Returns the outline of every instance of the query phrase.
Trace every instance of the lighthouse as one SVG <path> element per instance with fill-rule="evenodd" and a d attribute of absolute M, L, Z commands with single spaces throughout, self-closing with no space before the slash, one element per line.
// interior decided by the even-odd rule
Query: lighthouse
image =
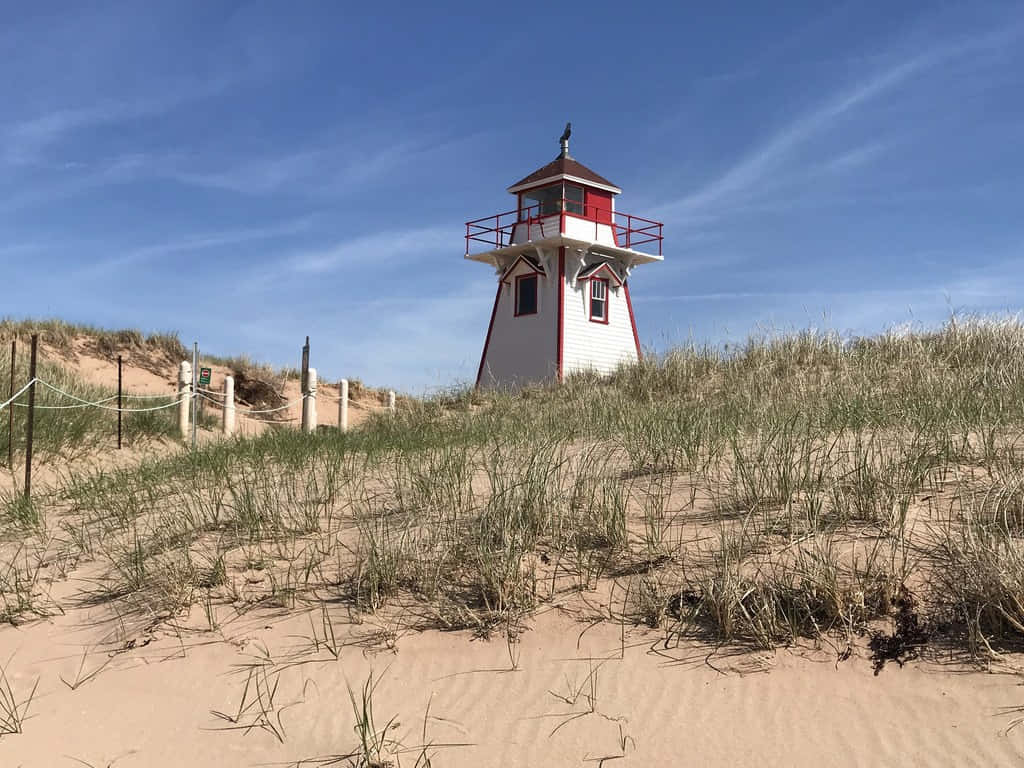
<path fill-rule="evenodd" d="M 496 272 L 497 289 L 477 376 L 476 386 L 489 389 L 515 389 L 529 384 L 561 379 L 575 372 L 590 370 L 603 374 L 611 373 L 619 364 L 637 361 L 641 353 L 629 288 L 629 276 L 637 265 L 662 261 L 662 223 L 617 211 L 614 198 L 623 190 L 572 157 L 569 151 L 570 125 L 561 136 L 559 156 L 506 189 L 516 197 L 516 209 L 466 222 L 466 259 L 490 264 Z"/>

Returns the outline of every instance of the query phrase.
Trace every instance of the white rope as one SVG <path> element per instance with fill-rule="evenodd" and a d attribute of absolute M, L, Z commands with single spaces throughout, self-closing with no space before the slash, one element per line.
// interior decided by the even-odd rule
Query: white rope
<path fill-rule="evenodd" d="M 35 405 L 36 408 L 44 410 L 58 410 L 94 407 L 112 412 L 133 413 L 152 412 L 177 406 L 193 397 L 202 397 L 218 405 L 224 405 L 222 401 L 215 400 L 207 395 L 211 390 L 201 390 L 195 393 L 188 393 L 180 398 L 168 403 L 147 408 L 128 409 L 109 406 L 105 404 L 117 399 L 115 395 L 96 401 L 89 401 L 61 389 L 43 380 L 36 378 L 29 382 L 8 400 L 0 405 L 0 410 L 12 404 L 27 408 L 27 404 L 13 402 L 35 383 L 39 383 L 54 392 L 75 401 L 76 405 Z M 239 415 L 249 418 L 256 415 L 276 413 L 298 405 L 311 395 L 307 394 L 276 408 L 267 409 L 240 411 Z M 167 397 L 166 395 L 122 395 L 122 397 L 152 398 Z M 251 419 L 255 421 L 265 421 L 258 419 Z"/>
<path fill-rule="evenodd" d="M 386 405 L 383 406 L 367 404 L 355 401 L 350 401 L 350 404 L 356 407 L 365 409 L 370 410 L 370 409 L 391 411 L 390 407 Z"/>
<path fill-rule="evenodd" d="M 89 401 L 67 392 L 40 379 L 39 383 L 44 386 L 53 391 L 77 402 L 86 405 L 99 406 L 100 403 Z"/>
<path fill-rule="evenodd" d="M 277 408 L 260 410 L 250 410 L 241 412 L 242 415 L 247 416 L 254 414 L 262 414 L 273 413 L 281 411 L 294 406 L 302 402 L 307 396 L 304 395 L 298 399 L 285 404 Z"/>
<path fill-rule="evenodd" d="M 117 397 L 109 398 L 96 402 L 85 400 L 77 396 L 62 390 L 40 379 L 37 379 L 38 383 L 57 393 L 83 404 L 80 407 L 92 406 L 100 409 L 114 412 L 131 413 L 151 412 L 173 407 L 188 399 L 188 396 L 176 400 L 162 405 L 147 408 L 135 409 L 127 409 L 115 407 L 111 407 L 103 404 Z M 37 408 L 54 409 L 65 408 L 71 406 L 36 406 Z"/>
<path fill-rule="evenodd" d="M 177 406 L 186 401 L 189 398 L 185 397 L 166 404 L 147 408 L 135 409 L 128 409 L 104 406 L 96 406 L 102 409 L 114 412 L 131 413 L 140 413 L 157 411 Z"/>
<path fill-rule="evenodd" d="M 93 403 L 79 403 L 71 405 L 44 405 L 38 404 L 34 405 L 35 409 L 50 410 L 55 410 L 78 409 L 97 406 L 117 399 L 117 396 L 115 395 Z M 13 405 L 20 407 L 27 408 L 29 404 L 23 403 L 14 403 Z"/>
<path fill-rule="evenodd" d="M 294 423 L 300 420 L 296 417 L 291 417 L 280 419 L 258 418 L 249 416 L 244 412 L 240 412 L 238 415 L 252 422 L 264 424 L 275 424 Z"/>
<path fill-rule="evenodd" d="M 21 389 L 6 401 L 0 405 L 0 411 L 10 405 L 25 392 L 35 383 L 39 381 L 38 377 L 31 380 Z"/>
<path fill-rule="evenodd" d="M 100 409 L 112 412 L 131 413 L 141 413 L 158 411 L 174 407 L 187 400 L 189 398 L 183 398 L 171 402 L 153 407 L 131 409 L 112 407 L 101 405 L 94 406 Z"/>
<path fill-rule="evenodd" d="M 131 409 L 112 407 L 96 404 L 88 404 L 69 406 L 58 406 L 34 405 L 34 408 L 40 410 L 59 410 L 75 408 L 95 407 L 112 412 L 131 413 L 139 413 L 156 411 L 172 407 L 178 405 L 186 399 L 184 399 L 161 405 L 147 408 Z M 22 403 L 13 403 L 16 407 L 29 408 L 28 404 Z"/>

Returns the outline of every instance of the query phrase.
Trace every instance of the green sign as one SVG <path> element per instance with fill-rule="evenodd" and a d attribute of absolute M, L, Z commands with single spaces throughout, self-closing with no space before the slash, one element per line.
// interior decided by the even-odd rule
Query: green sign
<path fill-rule="evenodd" d="M 200 368 L 199 385 L 202 386 L 207 386 L 210 384 L 212 372 L 211 368 L 207 367 Z"/>

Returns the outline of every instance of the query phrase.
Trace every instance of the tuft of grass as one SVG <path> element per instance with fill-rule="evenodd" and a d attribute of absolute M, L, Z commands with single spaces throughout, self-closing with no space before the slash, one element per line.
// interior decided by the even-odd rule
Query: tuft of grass
<path fill-rule="evenodd" d="M 28 711 L 34 697 L 38 684 L 38 679 L 34 682 L 30 691 L 26 696 L 20 697 L 15 691 L 7 672 L 10 660 L 7 665 L 0 668 L 0 736 L 19 734 L 23 732 L 23 726 L 28 716 Z"/>
<path fill-rule="evenodd" d="M 358 694 L 347 684 L 355 721 L 354 728 L 357 739 L 357 748 L 351 755 L 353 768 L 384 768 L 393 763 L 390 759 L 391 754 L 402 745 L 390 734 L 398 727 L 397 718 L 393 717 L 381 726 L 375 719 L 373 701 L 376 690 L 383 676 L 383 673 L 375 679 L 371 669 Z"/>

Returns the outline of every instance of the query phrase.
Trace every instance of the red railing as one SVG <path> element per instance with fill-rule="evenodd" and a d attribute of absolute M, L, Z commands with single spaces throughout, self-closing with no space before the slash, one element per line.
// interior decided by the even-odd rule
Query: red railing
<path fill-rule="evenodd" d="M 516 226 L 527 226 L 532 233 L 533 227 L 539 226 L 542 237 L 566 232 L 566 218 L 585 221 L 594 226 L 594 241 L 599 241 L 600 227 L 610 227 L 615 246 L 636 250 L 640 246 L 646 246 L 642 251 L 662 255 L 663 223 L 628 214 L 564 199 L 546 202 L 543 212 L 538 204 L 522 210 L 514 210 L 466 222 L 466 253 L 470 253 L 476 243 L 484 244 L 490 249 L 502 248 L 513 244 Z M 544 233 L 544 223 L 551 218 L 559 218 L 558 232 Z"/>

